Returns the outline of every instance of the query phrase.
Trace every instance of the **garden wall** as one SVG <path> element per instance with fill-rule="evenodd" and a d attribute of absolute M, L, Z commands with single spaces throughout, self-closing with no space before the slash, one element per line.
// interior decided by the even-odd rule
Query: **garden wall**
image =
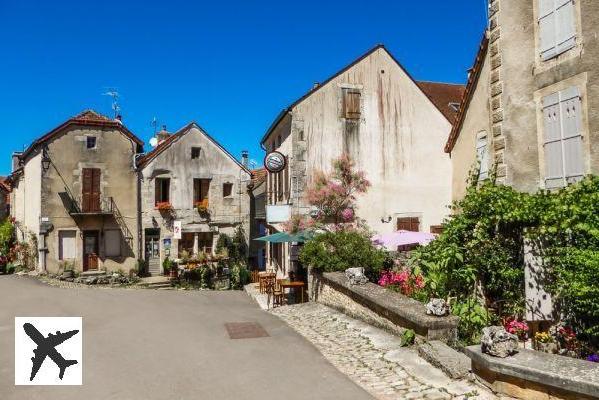
<path fill-rule="evenodd" d="M 426 315 L 424 305 L 417 301 L 372 283 L 367 283 L 363 285 L 350 285 L 344 273 L 339 272 L 321 273 L 311 273 L 309 277 L 309 291 L 310 299 L 336 309 L 352 317 L 399 335 L 406 329 L 413 329 L 416 334 L 428 340 L 440 340 L 451 344 L 457 339 L 457 329 L 459 318 L 454 316 L 438 317 Z"/>
<path fill-rule="evenodd" d="M 537 351 L 521 349 L 515 355 L 505 358 L 498 358 L 482 353 L 480 344 L 465 348 L 465 354 L 472 359 L 472 371 L 478 378 L 495 392 L 519 399 L 562 400 L 582 400 L 599 399 L 599 365 L 586 361 Z"/>

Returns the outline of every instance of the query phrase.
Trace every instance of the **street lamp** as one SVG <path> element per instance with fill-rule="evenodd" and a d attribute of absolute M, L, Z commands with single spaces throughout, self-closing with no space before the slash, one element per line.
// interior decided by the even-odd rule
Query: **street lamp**
<path fill-rule="evenodd" d="M 47 172 L 50 167 L 51 161 L 51 160 L 48 154 L 48 150 L 46 146 L 42 149 L 42 167 L 44 172 Z"/>

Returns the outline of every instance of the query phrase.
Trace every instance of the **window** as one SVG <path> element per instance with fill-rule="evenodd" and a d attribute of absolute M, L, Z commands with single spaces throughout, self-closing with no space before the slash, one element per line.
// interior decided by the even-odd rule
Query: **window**
<path fill-rule="evenodd" d="M 401 230 L 418 232 L 420 223 L 418 217 L 401 217 L 397 219 L 397 230 Z"/>
<path fill-rule="evenodd" d="M 180 238 L 178 241 L 178 249 L 179 255 L 184 251 L 191 255 L 192 253 L 193 255 L 194 246 L 195 234 L 191 232 L 182 232 L 181 240 Z"/>
<path fill-rule="evenodd" d="M 76 258 L 76 230 L 64 230 L 58 232 L 59 240 L 59 260 L 71 260 Z"/>
<path fill-rule="evenodd" d="M 208 201 L 210 184 L 211 179 L 193 179 L 193 204 L 194 206 L 199 203 Z"/>
<path fill-rule="evenodd" d="M 170 202 L 170 178 L 155 178 L 155 200 L 156 204 L 161 203 L 166 203 Z"/>
<path fill-rule="evenodd" d="M 201 148 L 199 147 L 192 147 L 191 150 L 191 159 L 199 159 L 200 157 Z"/>
<path fill-rule="evenodd" d="M 360 100 L 361 94 L 359 90 L 355 89 L 351 89 L 343 88 L 343 117 L 347 119 L 360 119 Z"/>
<path fill-rule="evenodd" d="M 212 254 L 213 235 L 212 233 L 202 232 L 203 233 L 198 233 L 198 250 L 208 254 Z"/>
<path fill-rule="evenodd" d="M 86 139 L 86 145 L 87 149 L 92 149 L 96 148 L 96 137 L 94 136 L 87 136 Z"/>
<path fill-rule="evenodd" d="M 563 186 L 581 179 L 584 174 L 584 168 L 582 138 L 581 100 L 578 88 L 573 87 L 553 94 L 543 98 L 544 146 L 545 178 L 545 187 L 549 189 Z"/>
<path fill-rule="evenodd" d="M 575 7 L 573 0 L 539 0 L 539 18 L 540 54 L 542 60 L 548 60 L 574 47 L 576 43 Z"/>
<path fill-rule="evenodd" d="M 487 179 L 489 174 L 489 151 L 486 132 L 482 132 L 477 135 L 476 147 L 477 157 L 477 162 L 479 166 L 479 174 L 478 178 L 480 182 L 481 181 Z"/>
<path fill-rule="evenodd" d="M 104 239 L 105 253 L 106 257 L 117 257 L 121 256 L 121 248 L 122 238 L 120 230 L 106 230 L 104 233 Z"/>
<path fill-rule="evenodd" d="M 232 195 L 233 185 L 232 183 L 224 183 L 223 186 L 223 197 L 229 197 Z"/>

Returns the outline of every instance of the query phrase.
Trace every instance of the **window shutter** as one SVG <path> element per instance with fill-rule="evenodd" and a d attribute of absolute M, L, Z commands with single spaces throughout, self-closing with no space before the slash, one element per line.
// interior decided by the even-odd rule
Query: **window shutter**
<path fill-rule="evenodd" d="M 573 0 L 556 0 L 556 12 L 555 10 L 556 18 L 556 53 L 559 54 L 568 50 L 574 47 L 576 35 L 575 20 L 575 8 Z"/>
<path fill-rule="evenodd" d="M 564 160 L 564 170 L 566 183 L 571 183 L 581 179 L 584 174 L 584 168 L 582 138 L 581 125 L 582 127 L 581 114 L 581 100 L 578 88 L 572 87 L 560 92 L 560 107 L 562 119 L 563 133 L 562 131 Z"/>
<path fill-rule="evenodd" d="M 540 51 L 542 60 L 546 60 L 556 55 L 556 23 L 555 0 L 539 0 L 539 21 L 540 43 L 541 48 Z"/>
<path fill-rule="evenodd" d="M 555 93 L 544 98 L 543 103 L 544 137 L 545 171 L 545 185 L 547 189 L 564 186 L 563 159 L 561 139 L 561 117 L 559 99 L 559 93 Z"/>
<path fill-rule="evenodd" d="M 344 89 L 343 92 L 344 114 L 344 117 L 348 119 L 360 119 L 360 91 L 353 89 Z"/>
<path fill-rule="evenodd" d="M 489 168 L 489 150 L 487 140 L 487 134 L 477 137 L 477 149 L 476 147 L 477 154 L 477 160 L 479 164 L 479 180 L 484 180 L 488 178 Z"/>

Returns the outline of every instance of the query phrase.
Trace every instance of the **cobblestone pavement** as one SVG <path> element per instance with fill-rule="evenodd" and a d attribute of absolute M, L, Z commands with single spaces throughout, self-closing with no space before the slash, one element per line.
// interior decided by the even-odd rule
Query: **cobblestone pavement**
<path fill-rule="evenodd" d="M 496 399 L 490 392 L 480 386 L 465 380 L 453 381 L 440 371 L 419 357 L 414 349 L 400 347 L 398 337 L 362 322 L 351 318 L 342 313 L 317 303 L 305 303 L 291 306 L 278 307 L 271 311 L 315 345 L 332 364 L 375 397 L 379 399 Z"/>

